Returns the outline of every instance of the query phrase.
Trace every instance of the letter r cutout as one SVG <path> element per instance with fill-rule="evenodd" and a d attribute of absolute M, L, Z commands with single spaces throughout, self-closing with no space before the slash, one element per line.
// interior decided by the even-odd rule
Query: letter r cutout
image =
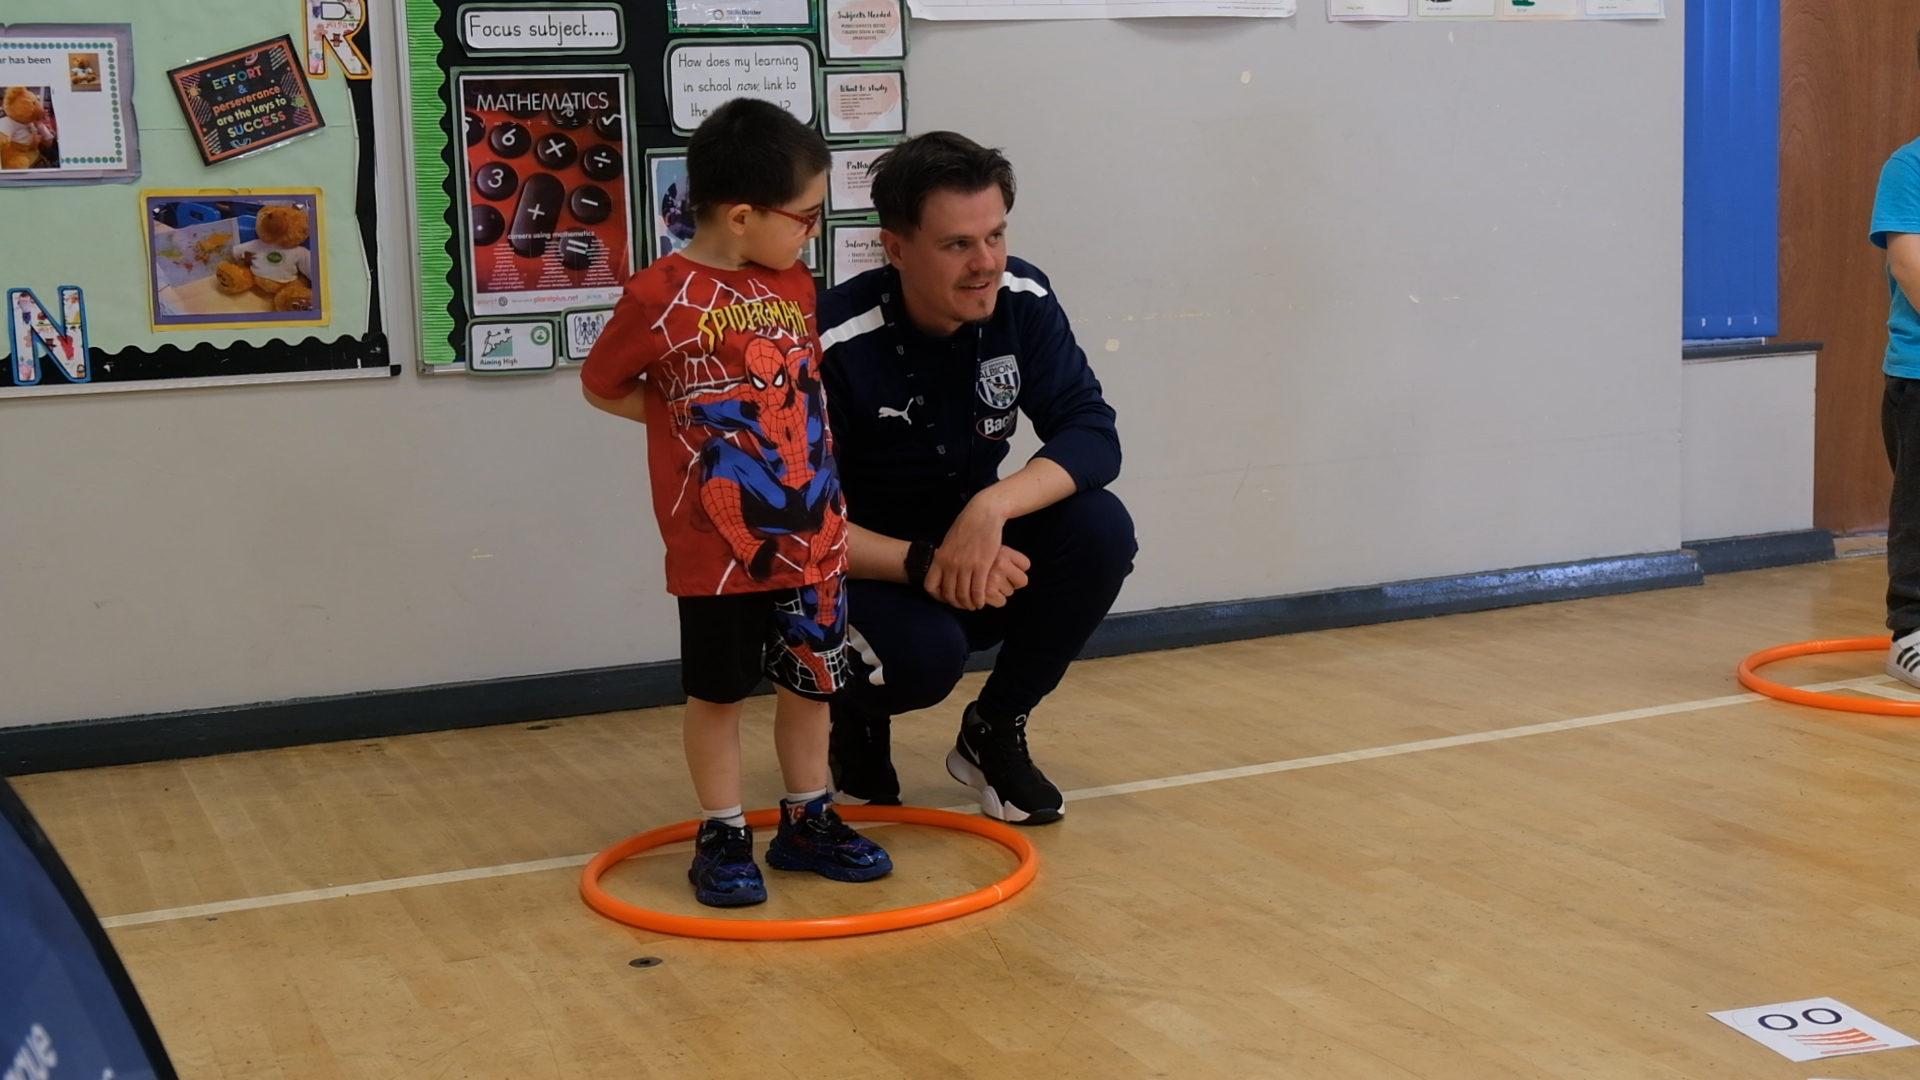
<path fill-rule="evenodd" d="M 370 79 L 372 69 L 352 38 L 365 25 L 365 0 L 301 0 L 304 11 L 307 46 L 307 74 L 314 78 L 330 77 L 329 52 L 337 59 L 349 79 Z"/>

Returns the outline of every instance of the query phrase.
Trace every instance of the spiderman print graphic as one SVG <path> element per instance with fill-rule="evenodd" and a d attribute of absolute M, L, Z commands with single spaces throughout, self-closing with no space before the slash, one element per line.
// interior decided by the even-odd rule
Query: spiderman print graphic
<path fill-rule="evenodd" d="M 581 372 L 582 385 L 598 398 L 618 400 L 645 390 L 650 490 L 665 547 L 668 592 L 682 598 L 748 593 L 776 594 L 764 656 L 767 674 L 778 684 L 812 694 L 830 694 L 846 679 L 846 524 L 844 500 L 833 458 L 815 334 L 813 281 L 802 264 L 780 272 L 752 265 L 736 271 L 711 268 L 672 254 L 634 275 Z"/>
<path fill-rule="evenodd" d="M 699 448 L 700 502 L 713 526 L 754 581 L 767 581 L 782 557 L 797 565 L 821 565 L 843 544 L 845 532 L 844 506 L 836 474 L 829 464 L 824 404 L 812 342 L 789 344 L 756 333 L 743 347 L 744 378 L 718 390 L 697 390 L 668 404 L 676 424 L 704 427 L 711 433 Z"/>
<path fill-rule="evenodd" d="M 844 627 L 838 579 L 845 571 L 847 528 L 839 479 L 834 463 L 815 334 L 813 281 L 802 263 L 782 272 L 750 264 L 741 270 L 714 269 L 671 254 L 634 275 L 581 372 L 582 385 L 598 398 L 621 399 L 644 390 L 651 498 L 664 542 L 668 592 L 683 597 L 805 589 L 819 616 L 809 624 L 838 636 Z M 813 635 L 816 631 L 797 627 L 783 637 Z"/>

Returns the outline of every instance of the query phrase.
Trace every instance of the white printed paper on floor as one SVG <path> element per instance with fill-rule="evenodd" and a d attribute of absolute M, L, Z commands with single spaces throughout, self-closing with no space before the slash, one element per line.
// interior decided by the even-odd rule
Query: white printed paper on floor
<path fill-rule="evenodd" d="M 1793 1061 L 1800 1062 L 1920 1045 L 1913 1039 L 1828 997 L 1710 1013 L 1709 1015 Z"/>
<path fill-rule="evenodd" d="M 1330 21 L 1399 21 L 1411 18 L 1411 0 L 1328 0 L 1328 17 Z"/>
<path fill-rule="evenodd" d="M 978 20 L 987 21 L 1133 18 L 1138 17 L 1292 17 L 1296 12 L 1296 0 L 1039 0 L 1008 0 L 998 3 L 980 3 L 975 0 L 910 0 L 909 10 L 914 17 L 931 20 Z"/>

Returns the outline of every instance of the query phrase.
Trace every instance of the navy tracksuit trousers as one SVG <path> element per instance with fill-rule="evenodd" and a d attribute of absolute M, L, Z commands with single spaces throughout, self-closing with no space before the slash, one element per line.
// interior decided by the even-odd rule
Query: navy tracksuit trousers
<path fill-rule="evenodd" d="M 874 719 L 934 706 L 946 698 L 960 678 L 970 653 L 998 645 L 1002 647 L 977 704 L 980 716 L 995 723 L 1028 714 L 1055 688 L 1117 597 L 1137 549 L 1132 519 L 1118 498 L 1104 489 L 1082 491 L 1056 504 L 1006 524 L 1002 542 L 1030 558 L 1029 584 L 1015 593 L 1004 607 L 967 611 L 951 608 L 911 585 L 865 580 L 849 581 L 849 622 L 858 653 L 848 684 L 835 698 L 835 707 Z"/>

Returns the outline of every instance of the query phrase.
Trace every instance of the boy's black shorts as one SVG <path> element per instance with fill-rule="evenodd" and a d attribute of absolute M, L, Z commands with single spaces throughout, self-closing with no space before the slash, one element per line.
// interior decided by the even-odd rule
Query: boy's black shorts
<path fill-rule="evenodd" d="M 775 591 L 678 598 L 684 691 L 691 697 L 722 704 L 738 702 L 753 692 L 762 677 L 812 700 L 827 700 L 846 681 L 846 594 L 838 577 L 813 585 Z"/>

